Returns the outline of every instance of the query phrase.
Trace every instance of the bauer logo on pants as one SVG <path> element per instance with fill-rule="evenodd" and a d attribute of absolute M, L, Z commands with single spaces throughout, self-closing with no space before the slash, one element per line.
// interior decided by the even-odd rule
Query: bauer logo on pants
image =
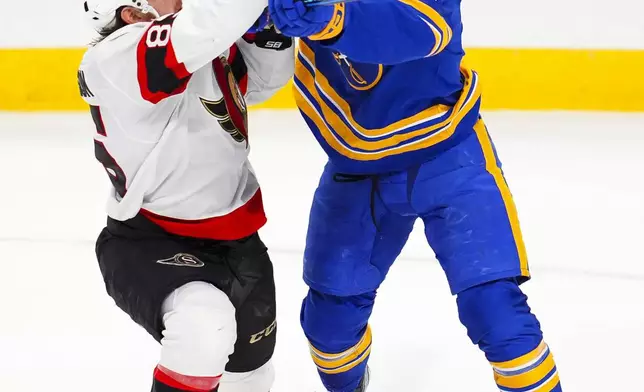
<path fill-rule="evenodd" d="M 192 255 L 184 253 L 179 253 L 168 259 L 157 260 L 157 263 L 161 264 L 178 266 L 187 267 L 203 267 L 205 264 L 200 260 L 196 257 Z"/>

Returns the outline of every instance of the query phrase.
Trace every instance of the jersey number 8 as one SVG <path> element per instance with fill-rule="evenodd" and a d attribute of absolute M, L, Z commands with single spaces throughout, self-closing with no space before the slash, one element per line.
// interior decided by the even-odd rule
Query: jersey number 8
<path fill-rule="evenodd" d="M 157 47 L 161 47 L 166 46 L 170 40 L 170 36 L 172 25 L 154 25 L 148 30 L 146 40 L 146 45 L 151 48 Z"/>

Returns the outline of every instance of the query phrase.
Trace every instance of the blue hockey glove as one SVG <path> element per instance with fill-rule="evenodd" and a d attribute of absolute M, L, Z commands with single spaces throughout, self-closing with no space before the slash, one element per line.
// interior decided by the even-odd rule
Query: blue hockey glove
<path fill-rule="evenodd" d="M 309 37 L 313 39 L 329 39 L 335 37 L 341 32 L 344 21 L 344 4 L 341 3 L 333 5 L 321 6 L 308 6 L 301 0 L 269 0 L 269 7 L 271 19 L 276 27 L 282 34 L 293 37 Z"/>
<path fill-rule="evenodd" d="M 263 30 L 268 27 L 271 21 L 270 19 L 268 7 L 267 7 L 253 25 L 247 32 L 248 33 L 253 34 Z"/>

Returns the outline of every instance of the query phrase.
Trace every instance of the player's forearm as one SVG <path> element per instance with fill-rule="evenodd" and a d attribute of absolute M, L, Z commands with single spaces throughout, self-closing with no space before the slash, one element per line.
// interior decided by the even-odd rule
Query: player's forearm
<path fill-rule="evenodd" d="M 182 9 L 177 15 L 173 24 L 172 35 L 173 46 L 178 62 L 185 64 L 189 72 L 198 69 L 226 50 L 249 29 L 261 14 L 267 5 L 267 0 L 184 0 Z"/>
<path fill-rule="evenodd" d="M 268 99 L 272 96 L 280 89 L 286 85 L 293 75 L 294 71 L 294 46 L 291 38 L 280 36 L 276 36 L 265 42 L 249 42 L 243 39 L 238 41 L 237 45 L 242 54 L 248 69 L 248 89 L 246 95 L 247 104 L 258 104 Z"/>
<path fill-rule="evenodd" d="M 346 3 L 344 19 L 341 33 L 331 39 L 325 39 L 323 35 L 313 36 L 310 39 L 320 39 L 326 45 L 332 47 L 353 60 L 367 63 L 396 64 L 438 54 L 445 49 L 452 37 L 452 30 L 445 18 L 434 8 L 419 0 L 401 0 L 397 1 L 385 1 L 366 3 L 358 2 Z"/>

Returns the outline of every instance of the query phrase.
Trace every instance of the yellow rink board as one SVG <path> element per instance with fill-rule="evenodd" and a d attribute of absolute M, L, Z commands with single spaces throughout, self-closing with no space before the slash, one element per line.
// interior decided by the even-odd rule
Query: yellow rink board
<path fill-rule="evenodd" d="M 644 111 L 644 79 L 639 75 L 644 68 L 644 50 L 600 50 L 473 48 L 467 50 L 466 62 L 480 73 L 483 87 L 483 106 L 485 110 L 500 109 L 532 110 L 549 109 L 621 111 Z M 76 79 L 76 71 L 84 50 L 80 48 L 57 49 L 0 49 L 0 110 L 27 111 L 85 110 L 86 106 L 79 97 Z M 289 86 L 261 107 L 268 108 L 294 108 L 294 103 Z"/>

